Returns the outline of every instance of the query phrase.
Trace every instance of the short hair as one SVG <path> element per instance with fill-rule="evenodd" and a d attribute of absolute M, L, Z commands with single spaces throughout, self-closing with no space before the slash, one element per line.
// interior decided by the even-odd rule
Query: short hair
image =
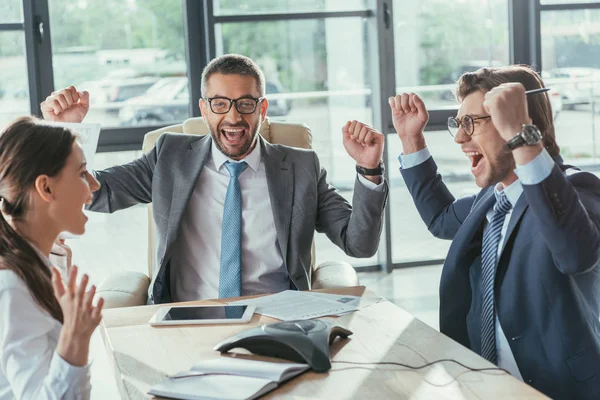
<path fill-rule="evenodd" d="M 206 93 L 208 80 L 212 75 L 218 73 L 226 75 L 235 75 L 252 76 L 256 81 L 257 90 L 258 90 L 261 97 L 265 96 L 265 77 L 259 66 L 251 59 L 242 55 L 234 54 L 226 54 L 212 60 L 204 69 L 202 73 L 201 86 L 201 93 L 203 97 L 206 97 Z"/>
<path fill-rule="evenodd" d="M 457 82 L 456 97 L 462 102 L 464 98 L 476 91 L 488 92 L 493 88 L 503 83 L 518 82 L 522 84 L 526 90 L 530 90 L 544 87 L 544 83 L 538 73 L 526 65 L 514 65 L 510 66 L 489 68 L 482 68 L 474 72 L 469 72 L 462 75 Z M 558 156 L 561 150 L 556 142 L 552 110 L 547 92 L 527 97 L 528 110 L 529 115 L 533 122 L 540 130 L 543 136 L 542 140 L 545 147 L 551 156 Z"/>

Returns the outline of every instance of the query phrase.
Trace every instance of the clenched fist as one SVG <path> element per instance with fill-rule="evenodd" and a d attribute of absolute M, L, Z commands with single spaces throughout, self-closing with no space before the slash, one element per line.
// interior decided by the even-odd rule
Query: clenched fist
<path fill-rule="evenodd" d="M 74 86 L 69 86 L 68 88 L 53 92 L 46 100 L 41 103 L 41 110 L 44 119 L 49 121 L 66 122 L 78 123 L 82 122 L 89 109 L 89 95 L 88 91 L 78 92 Z"/>
<path fill-rule="evenodd" d="M 384 135 L 372 127 L 358 121 L 354 120 L 346 123 L 342 128 L 344 146 L 347 152 L 356 162 L 360 166 L 371 169 L 379 166 L 382 158 L 385 140 Z"/>

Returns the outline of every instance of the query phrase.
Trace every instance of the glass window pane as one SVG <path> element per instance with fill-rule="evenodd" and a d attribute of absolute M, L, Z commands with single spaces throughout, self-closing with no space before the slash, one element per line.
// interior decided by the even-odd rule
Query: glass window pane
<path fill-rule="evenodd" d="M 88 90 L 91 96 L 91 109 L 86 121 L 101 122 L 105 126 L 124 126 L 162 124 L 180 121 L 188 117 L 189 112 L 187 86 L 182 2 L 178 0 L 154 1 L 149 2 L 113 0 L 93 1 L 49 0 L 55 87 L 60 88 L 73 84 L 80 90 Z"/>
<path fill-rule="evenodd" d="M 543 70 L 542 75 L 547 86 L 552 87 L 554 93 L 562 100 L 562 109 L 555 122 L 556 137 L 563 157 L 567 161 L 583 168 L 592 163 L 597 163 L 599 147 L 597 143 L 596 134 L 600 125 L 600 105 L 598 101 L 600 91 L 600 10 L 579 10 L 575 11 L 544 11 L 541 16 L 542 62 Z"/>
<path fill-rule="evenodd" d="M 388 163 L 390 174 L 390 184 L 391 192 L 390 197 L 392 248 L 392 259 L 394 263 L 417 261 L 428 259 L 442 259 L 446 257 L 451 241 L 438 239 L 431 234 L 419 215 L 399 170 L 398 157 L 402 150 L 401 142 L 395 133 L 388 135 Z M 444 131 L 432 131 L 425 134 L 427 145 L 438 166 L 438 170 L 452 194 L 457 198 L 477 194 L 480 190 L 476 185 L 470 170 L 471 166 L 468 158 L 466 158 L 461 150 L 460 145 L 456 144 L 448 132 Z"/>
<path fill-rule="evenodd" d="M 23 22 L 22 0 L 3 0 L 0 4 L 0 23 L 8 23 Z"/>
<path fill-rule="evenodd" d="M 341 127 L 349 120 L 356 119 L 371 125 L 372 119 L 370 67 L 372 58 L 368 53 L 369 33 L 362 18 L 334 18 L 309 20 L 221 24 L 216 27 L 217 54 L 238 53 L 251 57 L 259 64 L 265 73 L 269 103 L 268 115 L 275 120 L 305 123 L 311 128 L 313 147 L 319 156 L 321 163 L 328 171 L 328 179 L 351 202 L 355 177 L 355 163 L 346 152 L 342 144 Z M 344 260 L 356 265 L 377 264 L 376 256 L 369 259 L 354 259 L 347 256 L 323 234 L 316 234 L 317 262 L 332 260 Z M 346 43 L 355 43 L 351 49 Z M 258 40 L 262 45 L 256 46 Z"/>
<path fill-rule="evenodd" d="M 214 0 L 214 15 L 232 15 L 266 13 L 316 12 L 325 11 L 338 11 L 361 10 L 365 9 L 367 5 L 367 0 L 304 0 L 300 1 L 294 0 Z"/>
<path fill-rule="evenodd" d="M 397 92 L 415 92 L 422 96 L 430 109 L 440 109 L 457 107 L 454 97 L 455 82 L 463 73 L 476 70 L 482 67 L 506 65 L 509 61 L 508 0 L 467 0 L 459 1 L 437 0 L 395 0 L 393 4 L 394 8 L 394 30 L 396 77 Z"/>
<path fill-rule="evenodd" d="M 4 128 L 8 123 L 17 117 L 30 114 L 29 90 L 28 85 L 27 65 L 25 53 L 24 33 L 21 31 L 0 32 L 0 71 L 3 71 L 0 75 L 0 129 Z"/>

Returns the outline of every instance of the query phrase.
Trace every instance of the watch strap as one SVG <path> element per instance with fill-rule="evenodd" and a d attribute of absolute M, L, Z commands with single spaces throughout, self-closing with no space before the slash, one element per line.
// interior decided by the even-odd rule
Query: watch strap
<path fill-rule="evenodd" d="M 380 176 L 384 175 L 385 167 L 382 161 L 377 168 L 371 168 L 371 169 L 356 165 L 356 172 L 364 176 Z"/>

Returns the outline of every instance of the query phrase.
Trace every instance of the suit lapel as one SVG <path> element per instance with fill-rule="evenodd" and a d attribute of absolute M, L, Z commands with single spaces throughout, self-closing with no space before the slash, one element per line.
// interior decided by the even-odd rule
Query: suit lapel
<path fill-rule="evenodd" d="M 507 228 L 507 231 L 504 238 L 501 255 L 503 254 L 505 248 L 521 218 L 522 218 L 525 211 L 528 207 L 525 197 L 524 192 L 519 198 L 511 214 L 509 224 Z"/>
<path fill-rule="evenodd" d="M 294 183 L 293 166 L 291 163 L 284 161 L 286 154 L 280 150 L 266 142 L 261 136 L 260 143 L 262 147 L 263 155 L 262 161 L 264 162 L 267 182 L 269 194 L 277 236 L 278 242 L 283 259 L 287 260 L 288 243 L 293 202 L 293 193 Z"/>
<path fill-rule="evenodd" d="M 167 243 L 166 252 L 168 252 L 168 248 L 176 236 L 182 217 L 198 179 L 210 152 L 212 141 L 211 135 L 206 135 L 193 142 L 191 142 L 187 148 L 183 150 L 177 163 L 180 167 L 174 173 L 174 180 L 172 197 L 169 218 L 169 228 L 167 231 Z"/>

